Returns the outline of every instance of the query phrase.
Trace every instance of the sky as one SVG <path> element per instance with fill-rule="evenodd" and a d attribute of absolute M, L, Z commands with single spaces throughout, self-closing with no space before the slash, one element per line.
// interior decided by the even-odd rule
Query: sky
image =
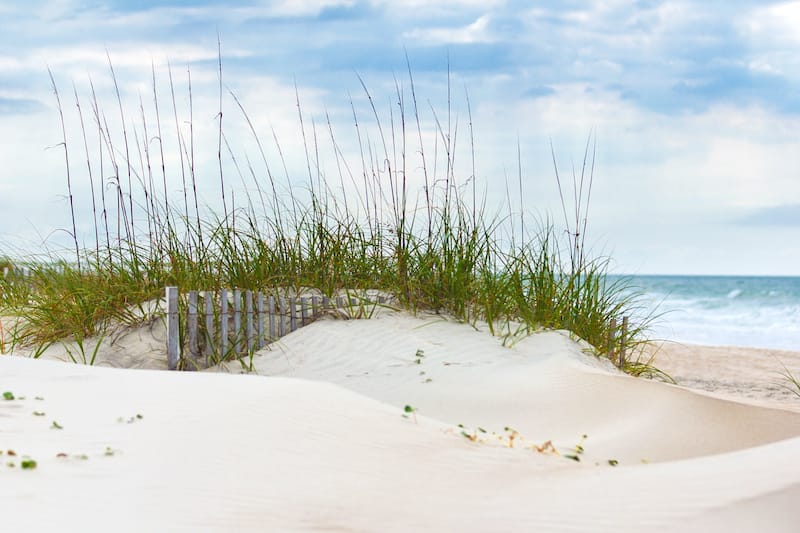
<path fill-rule="evenodd" d="M 329 180 L 358 198 L 358 180 L 339 179 L 340 153 L 352 173 L 360 173 L 359 132 L 376 154 L 383 149 L 362 81 L 374 103 L 394 158 L 401 129 L 398 93 L 410 112 L 410 68 L 421 121 L 418 133 L 412 111 L 407 117 L 409 179 L 419 200 L 421 150 L 430 162 L 442 153 L 446 134 L 457 147 L 454 177 L 469 190 L 471 176 L 489 213 L 504 205 L 525 213 L 529 224 L 544 220 L 564 225 L 554 161 L 566 189 L 580 172 L 588 142 L 594 158 L 587 238 L 595 255 L 611 256 L 614 272 L 639 274 L 800 275 L 800 2 L 729 1 L 665 1 L 359 0 L 145 1 L 0 0 L 0 248 L 0 254 L 55 248 L 69 240 L 70 220 L 61 123 L 48 68 L 58 89 L 64 117 L 78 231 L 82 244 L 95 234 L 82 132 L 87 129 L 94 179 L 111 183 L 108 163 L 101 173 L 92 108 L 92 91 L 121 148 L 120 110 L 108 61 L 113 65 L 134 165 L 140 165 L 136 145 L 155 150 L 154 87 L 160 106 L 170 198 L 181 201 L 180 148 L 165 141 L 191 126 L 195 137 L 195 165 L 201 202 L 214 210 L 221 206 L 217 154 L 220 101 L 219 50 L 222 63 L 222 114 L 226 135 L 240 168 L 250 164 L 263 181 L 266 168 L 249 126 L 256 131 L 271 170 L 301 188 L 310 183 L 296 104 L 299 100 L 307 136 L 319 140 L 311 158 Z M 228 159 L 225 173 L 246 188 L 248 172 L 239 177 Z M 173 80 L 177 125 L 170 96 L 170 74 Z"/>

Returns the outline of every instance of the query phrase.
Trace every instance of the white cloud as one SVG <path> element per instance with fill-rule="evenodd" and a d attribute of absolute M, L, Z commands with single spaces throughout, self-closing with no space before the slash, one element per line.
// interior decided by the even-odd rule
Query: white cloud
<path fill-rule="evenodd" d="M 405 17 L 416 18 L 427 18 L 433 16 L 450 16 L 472 10 L 479 10 L 484 12 L 507 5 L 506 0 L 405 0 L 401 1 L 393 0 L 370 0 L 371 4 L 376 7 L 389 9 L 394 14 Z"/>
<path fill-rule="evenodd" d="M 800 43 L 800 2 L 786 2 L 755 8 L 739 21 L 740 27 L 753 38 L 769 41 L 787 41 L 793 43 Z"/>
<path fill-rule="evenodd" d="M 355 0 L 279 0 L 275 1 L 269 1 L 262 4 L 265 14 L 273 16 L 312 16 L 318 14 L 327 8 L 336 7 L 351 7 L 355 4 Z"/>
<path fill-rule="evenodd" d="M 53 68 L 68 67 L 80 67 L 89 70 L 99 67 L 107 69 L 110 57 L 115 68 L 136 68 L 150 70 L 151 64 L 157 67 L 167 66 L 167 62 L 178 65 L 207 60 L 217 60 L 218 54 L 216 46 L 203 46 L 183 44 L 129 42 L 127 43 L 118 43 L 107 53 L 103 45 L 84 44 L 76 46 L 43 47 L 31 53 L 26 62 L 39 65 L 49 65 Z M 249 52 L 225 49 L 225 57 L 230 58 L 248 57 Z"/>
<path fill-rule="evenodd" d="M 403 35 L 404 39 L 414 42 L 420 41 L 426 44 L 457 44 L 480 43 L 490 43 L 495 41 L 495 37 L 491 33 L 488 28 L 490 20 L 489 15 L 482 15 L 473 22 L 466 26 L 458 27 L 450 27 L 420 28 L 409 31 Z"/>

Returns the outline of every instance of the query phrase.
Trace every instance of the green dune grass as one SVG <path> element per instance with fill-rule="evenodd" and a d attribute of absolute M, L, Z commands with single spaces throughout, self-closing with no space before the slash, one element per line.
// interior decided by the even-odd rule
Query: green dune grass
<path fill-rule="evenodd" d="M 71 125 L 61 116 L 74 252 L 27 263 L 32 273 L 26 284 L 12 278 L 0 280 L 0 306 L 24 318 L 23 326 L 14 332 L 13 342 L 41 346 L 67 338 L 78 340 L 101 334 L 113 322 L 135 323 L 142 315 L 131 311 L 143 302 L 162 296 L 165 285 L 204 290 L 232 287 L 265 291 L 280 287 L 296 290 L 313 287 L 330 296 L 338 290 L 378 289 L 394 294 L 402 308 L 444 313 L 470 323 L 486 321 L 494 335 L 519 335 L 542 329 L 566 329 L 595 346 L 600 357 L 608 343 L 612 321 L 621 322 L 623 316 L 640 316 L 637 297 L 623 278 L 608 279 L 609 258 L 588 256 L 585 240 L 594 161 L 594 143 L 588 141 L 580 172 L 563 181 L 556 167 L 554 184 L 561 194 L 565 228 L 546 222 L 536 226 L 512 209 L 510 196 L 503 210 L 488 209 L 475 178 L 475 147 L 456 145 L 456 138 L 473 138 L 471 111 L 467 133 L 458 131 L 449 115 L 442 120 L 431 110 L 435 133 L 434 148 L 426 144 L 412 74 L 409 68 L 407 92 L 398 84 L 388 128 L 364 83 L 361 107 L 351 101 L 355 126 L 350 144 L 359 150 L 361 159 L 347 160 L 326 116 L 326 142 L 319 124 L 304 116 L 298 99 L 300 139 L 306 155 L 307 184 L 294 187 L 276 135 L 271 136 L 281 158 L 271 162 L 253 123 L 236 96 L 226 113 L 236 113 L 257 147 L 257 160 L 236 155 L 228 141 L 221 106 L 225 95 L 220 84 L 217 173 L 222 209 L 212 213 L 199 204 L 192 121 L 179 119 L 171 72 L 169 105 L 162 105 L 153 76 L 153 109 L 124 110 L 120 95 L 107 112 L 120 115 L 120 127 L 110 128 L 93 88 L 87 100 L 74 91 L 80 120 Z M 93 243 L 88 247 L 79 245 L 74 215 L 76 202 L 94 214 Z M 618 341 L 632 355 L 644 342 L 650 317 L 633 323 Z M 91 196 L 78 198 L 70 160 L 87 160 L 85 181 Z M 320 167 L 318 155 L 323 148 L 335 153 L 336 171 L 327 173 Z M 178 156 L 164 156 L 163 141 L 169 134 L 182 146 Z M 231 179 L 247 183 L 245 197 L 233 198 Z M 465 176 L 456 171 L 455 155 L 471 163 L 471 174 Z M 168 182 L 181 176 L 183 195 L 170 197 Z M 79 133 L 84 143 L 72 147 L 67 141 L 67 130 Z M 88 132 L 100 138 L 102 144 L 94 150 L 86 140 Z M 651 367 L 637 363 L 627 369 L 639 374 Z M 102 173 L 115 175 L 111 188 L 101 180 Z M 422 185 L 419 190 L 409 188 L 412 173 Z M 283 168 L 285 177 L 279 180 L 273 168 Z M 54 80 L 60 113 L 63 104 Z M 130 117 L 138 116 L 135 128 Z"/>

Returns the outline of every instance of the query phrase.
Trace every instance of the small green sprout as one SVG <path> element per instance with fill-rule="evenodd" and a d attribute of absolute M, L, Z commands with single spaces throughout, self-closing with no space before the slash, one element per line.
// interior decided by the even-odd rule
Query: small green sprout
<path fill-rule="evenodd" d="M 104 454 L 106 456 L 112 456 L 116 453 L 115 452 L 110 446 L 106 446 L 106 448 Z"/>
<path fill-rule="evenodd" d="M 475 442 L 477 439 L 477 434 L 470 434 L 463 430 L 461 431 L 461 435 L 473 442 Z"/>
<path fill-rule="evenodd" d="M 583 445 L 584 441 L 589 437 L 585 434 L 581 436 L 581 440 L 576 444 L 574 449 L 577 455 L 583 454 L 585 450 Z"/>
<path fill-rule="evenodd" d="M 37 462 L 34 460 L 28 457 L 29 458 L 23 458 L 21 462 L 21 468 L 24 469 L 35 469 L 37 466 Z"/>
<path fill-rule="evenodd" d="M 16 399 L 13 393 L 9 391 L 5 391 L 7 392 L 3 392 L 3 398 L 8 401 Z"/>
<path fill-rule="evenodd" d="M 612 466 L 616 466 L 619 464 L 618 460 L 614 459 L 609 459 L 608 462 L 609 465 Z"/>
<path fill-rule="evenodd" d="M 35 398 L 33 399 L 40 401 L 44 400 L 45 399 L 41 396 L 35 396 Z"/>
<path fill-rule="evenodd" d="M 583 434 L 579 442 L 575 445 L 573 454 L 566 454 L 562 456 L 566 458 L 573 460 L 580 463 L 580 455 L 584 453 L 585 449 L 584 448 L 583 443 L 588 437 L 589 435 Z"/>
<path fill-rule="evenodd" d="M 63 429 L 63 425 L 62 427 L 57 421 L 53 421 L 51 427 L 51 429 L 57 429 L 59 430 Z"/>
<path fill-rule="evenodd" d="M 44 416 L 45 414 L 44 412 L 40 411 L 33 411 L 33 415 L 36 416 Z"/>
<path fill-rule="evenodd" d="M 414 422 L 417 423 L 416 414 L 417 409 L 413 407 L 410 405 L 405 405 L 404 408 L 404 412 L 403 416 L 404 418 L 408 418 L 410 413 L 410 415 L 412 415 Z"/>

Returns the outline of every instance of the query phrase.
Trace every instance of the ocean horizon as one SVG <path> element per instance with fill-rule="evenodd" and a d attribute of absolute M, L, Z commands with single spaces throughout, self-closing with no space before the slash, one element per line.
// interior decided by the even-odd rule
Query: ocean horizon
<path fill-rule="evenodd" d="M 650 335 L 655 339 L 691 344 L 748 347 L 800 351 L 800 276 L 668 275 L 615 275 L 611 279 L 625 278 L 632 292 L 640 294 L 641 317 L 652 313 L 657 316 L 650 329 Z"/>

